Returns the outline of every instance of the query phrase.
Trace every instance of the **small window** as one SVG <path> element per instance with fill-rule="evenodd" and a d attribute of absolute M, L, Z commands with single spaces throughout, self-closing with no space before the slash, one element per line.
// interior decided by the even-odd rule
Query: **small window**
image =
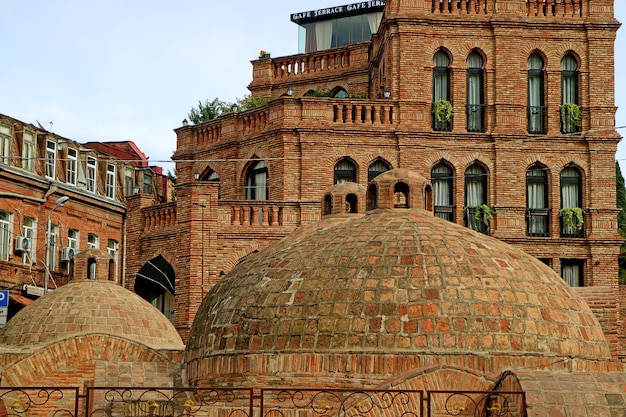
<path fill-rule="evenodd" d="M 356 174 L 356 166 L 349 159 L 345 158 L 336 163 L 334 170 L 334 184 L 340 184 L 350 182 L 356 182 L 357 179 Z"/>
<path fill-rule="evenodd" d="M 454 192 L 453 171 L 446 163 L 439 163 L 431 169 L 431 182 L 433 187 L 434 201 L 434 216 L 450 221 L 454 221 L 454 209 L 453 196 Z"/>
<path fill-rule="evenodd" d="M 134 194 L 134 169 L 132 168 L 126 167 L 124 171 L 124 194 L 126 197 L 130 196 Z"/>
<path fill-rule="evenodd" d="M 96 234 L 90 233 L 88 234 L 88 238 L 87 247 L 90 249 L 98 249 L 99 247 L 99 238 Z"/>
<path fill-rule="evenodd" d="M 0 260 L 5 261 L 9 260 L 10 249 L 11 245 L 11 214 L 5 211 L 0 211 Z"/>
<path fill-rule="evenodd" d="M 22 164 L 23 169 L 31 172 L 34 170 L 35 152 L 35 136 L 33 132 L 25 131 L 23 135 L 23 141 Z"/>
<path fill-rule="evenodd" d="M 0 124 L 0 163 L 6 164 L 10 163 L 10 152 L 11 136 L 12 138 L 11 131 L 11 126 L 1 123 Z"/>
<path fill-rule="evenodd" d="M 526 184 L 527 192 L 526 196 L 527 204 L 527 236 L 549 236 L 549 218 L 548 189 L 548 179 L 546 170 L 541 165 L 535 165 L 526 171 Z"/>
<path fill-rule="evenodd" d="M 34 218 L 28 217 L 24 217 L 21 235 L 26 238 L 31 242 L 31 246 L 29 250 L 24 251 L 22 254 L 22 261 L 24 265 L 32 265 L 35 261 L 35 251 L 33 247 L 36 241 L 36 222 Z"/>
<path fill-rule="evenodd" d="M 46 177 L 53 179 L 55 178 L 56 170 L 56 161 L 57 155 L 56 146 L 57 146 L 56 142 L 48 140 L 46 147 Z"/>
<path fill-rule="evenodd" d="M 143 174 L 143 193 L 150 194 L 152 194 L 154 190 L 153 187 L 153 178 L 152 173 L 148 171 L 144 171 Z"/>
<path fill-rule="evenodd" d="M 68 229 L 68 247 L 74 249 L 74 251 L 78 251 L 79 245 L 79 231 L 75 229 Z"/>
<path fill-rule="evenodd" d="M 97 168 L 96 158 L 92 157 L 87 157 L 87 190 L 95 193 L 96 191 L 97 184 L 96 180 Z"/>
<path fill-rule="evenodd" d="M 400 182 L 394 185 L 394 208 L 410 208 L 409 199 L 409 188 L 407 184 L 402 182 Z"/>
<path fill-rule="evenodd" d="M 584 260 L 576 259 L 561 259 L 561 274 L 563 279 L 572 287 L 580 287 L 584 286 Z"/>
<path fill-rule="evenodd" d="M 106 182 L 105 191 L 106 196 L 111 199 L 115 198 L 115 187 L 116 183 L 115 178 L 115 168 L 116 168 L 114 164 L 107 164 Z"/>
<path fill-rule="evenodd" d="M 336 90 L 333 95 L 334 98 L 348 98 L 349 96 L 349 94 L 342 88 L 340 88 Z"/>
<path fill-rule="evenodd" d="M 467 132 L 485 132 L 485 122 L 484 81 L 483 58 L 478 52 L 471 52 L 467 59 L 467 102 L 466 106 L 467 128 Z"/>
<path fill-rule="evenodd" d="M 77 179 L 77 150 L 72 148 L 68 148 L 68 158 L 67 163 L 66 182 L 72 185 L 76 185 Z"/>
<path fill-rule="evenodd" d="M 543 60 L 539 54 L 533 53 L 528 60 L 528 133 L 543 134 L 547 132 L 547 118 L 547 109 L 545 105 L 544 78 L 544 64 Z"/>
<path fill-rule="evenodd" d="M 388 164 L 383 161 L 379 159 L 378 159 L 372 163 L 368 168 L 368 182 L 372 181 L 376 177 L 384 172 L 388 171 L 391 168 Z"/>
<path fill-rule="evenodd" d="M 246 179 L 246 200 L 259 200 L 263 201 L 268 199 L 269 188 L 268 187 L 268 169 L 265 161 L 258 161 L 252 165 L 249 170 Z"/>

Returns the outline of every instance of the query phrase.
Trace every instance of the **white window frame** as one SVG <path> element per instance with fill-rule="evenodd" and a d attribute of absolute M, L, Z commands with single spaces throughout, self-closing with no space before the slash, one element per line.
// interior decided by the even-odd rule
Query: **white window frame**
<path fill-rule="evenodd" d="M 97 159 L 91 156 L 87 156 L 87 191 L 95 193 L 97 189 Z"/>
<path fill-rule="evenodd" d="M 36 241 L 36 236 L 37 224 L 35 219 L 30 217 L 24 217 L 23 222 L 21 235 L 26 238 L 30 240 L 31 246 L 29 250 L 23 252 L 22 257 L 22 263 L 25 265 L 32 265 L 35 261 L 35 251 L 33 246 Z"/>
<path fill-rule="evenodd" d="M 56 260 L 57 246 L 59 231 L 58 225 L 54 224 L 50 224 L 49 234 L 47 231 L 47 240 L 48 246 L 46 256 L 47 261 L 46 264 L 49 271 L 56 271 L 58 266 Z"/>
<path fill-rule="evenodd" d="M 69 230 L 68 228 L 68 243 L 67 247 L 74 249 L 76 251 L 78 251 L 79 245 L 79 235 L 80 237 L 79 230 L 70 228 Z"/>
<path fill-rule="evenodd" d="M 88 238 L 87 247 L 90 249 L 98 249 L 99 247 L 99 238 L 96 234 L 90 233 L 88 234 Z"/>
<path fill-rule="evenodd" d="M 57 151 L 57 143 L 51 140 L 47 140 L 46 145 L 45 170 L 46 177 L 53 179 L 57 178 L 56 177 L 56 173 Z"/>
<path fill-rule="evenodd" d="M 10 212 L 4 211 L 0 211 L 0 261 L 8 261 L 11 250 L 11 223 L 12 217 Z"/>
<path fill-rule="evenodd" d="M 78 151 L 73 148 L 68 148 L 67 159 L 66 182 L 72 185 L 76 185 L 77 181 L 77 169 Z"/>
<path fill-rule="evenodd" d="M 114 164 L 108 163 L 107 166 L 106 178 L 105 193 L 106 197 L 113 199 L 115 198 L 115 188 L 116 183 L 115 178 L 115 173 L 116 175 L 115 168 L 116 168 Z"/>
<path fill-rule="evenodd" d="M 10 149 L 12 133 L 11 126 L 0 122 L 0 163 L 9 164 L 11 159 Z"/>
<path fill-rule="evenodd" d="M 24 130 L 23 139 L 22 167 L 22 168 L 26 170 L 31 172 L 34 170 L 35 152 L 35 135 L 33 132 L 25 131 Z"/>

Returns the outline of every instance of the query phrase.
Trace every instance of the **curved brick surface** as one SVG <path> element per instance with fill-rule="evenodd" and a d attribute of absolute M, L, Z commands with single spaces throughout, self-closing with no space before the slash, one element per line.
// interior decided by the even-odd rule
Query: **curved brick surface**
<path fill-rule="evenodd" d="M 6 327 L 0 332 L 0 346 L 24 348 L 35 345 L 48 344 L 79 335 L 100 334 L 116 336 L 142 344 L 154 349 L 183 349 L 184 345 L 173 325 L 155 308 L 137 295 L 110 281 L 90 280 L 77 280 L 57 289 L 43 297 L 21 311 L 7 323 Z"/>
<path fill-rule="evenodd" d="M 198 311 L 187 346 L 186 359 L 189 374 L 198 381 L 209 375 L 200 375 L 208 359 L 237 354 L 255 354 L 289 352 L 360 352 L 401 355 L 417 355 L 421 353 L 563 356 L 609 359 L 609 347 L 598 322 L 582 299 L 549 268 L 534 258 L 504 243 L 435 217 L 421 210 L 396 209 L 375 211 L 336 225 L 326 222 L 320 231 L 310 228 L 251 257 L 237 267 L 211 290 Z"/>

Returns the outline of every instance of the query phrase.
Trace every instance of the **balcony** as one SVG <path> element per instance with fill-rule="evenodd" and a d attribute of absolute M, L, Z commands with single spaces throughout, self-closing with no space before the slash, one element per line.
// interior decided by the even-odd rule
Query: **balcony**
<path fill-rule="evenodd" d="M 434 213 L 435 217 L 441 218 L 449 221 L 454 222 L 454 206 L 435 206 L 434 209 Z"/>
<path fill-rule="evenodd" d="M 547 106 L 528 106 L 528 133 L 535 134 L 547 134 Z"/>
<path fill-rule="evenodd" d="M 467 128 L 466 126 L 468 132 L 485 132 L 485 113 L 486 105 L 482 104 L 468 104 L 466 106 Z"/>
<path fill-rule="evenodd" d="M 584 210 L 577 208 L 564 208 L 559 211 L 560 219 L 560 223 L 561 237 L 570 238 L 581 238 L 585 237 L 585 227 L 584 229 L 585 215 Z"/>
<path fill-rule="evenodd" d="M 549 220 L 550 216 L 550 209 L 544 208 L 540 209 L 534 208 L 530 208 L 526 210 L 527 226 L 527 236 L 548 237 L 550 234 L 550 224 Z"/>

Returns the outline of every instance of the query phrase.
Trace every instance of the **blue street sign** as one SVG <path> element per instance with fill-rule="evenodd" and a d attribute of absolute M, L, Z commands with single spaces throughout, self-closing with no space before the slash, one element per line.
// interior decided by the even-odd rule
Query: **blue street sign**
<path fill-rule="evenodd" d="M 8 307 L 9 303 L 9 291 L 7 290 L 0 290 L 0 308 L 5 307 L 5 308 Z"/>

